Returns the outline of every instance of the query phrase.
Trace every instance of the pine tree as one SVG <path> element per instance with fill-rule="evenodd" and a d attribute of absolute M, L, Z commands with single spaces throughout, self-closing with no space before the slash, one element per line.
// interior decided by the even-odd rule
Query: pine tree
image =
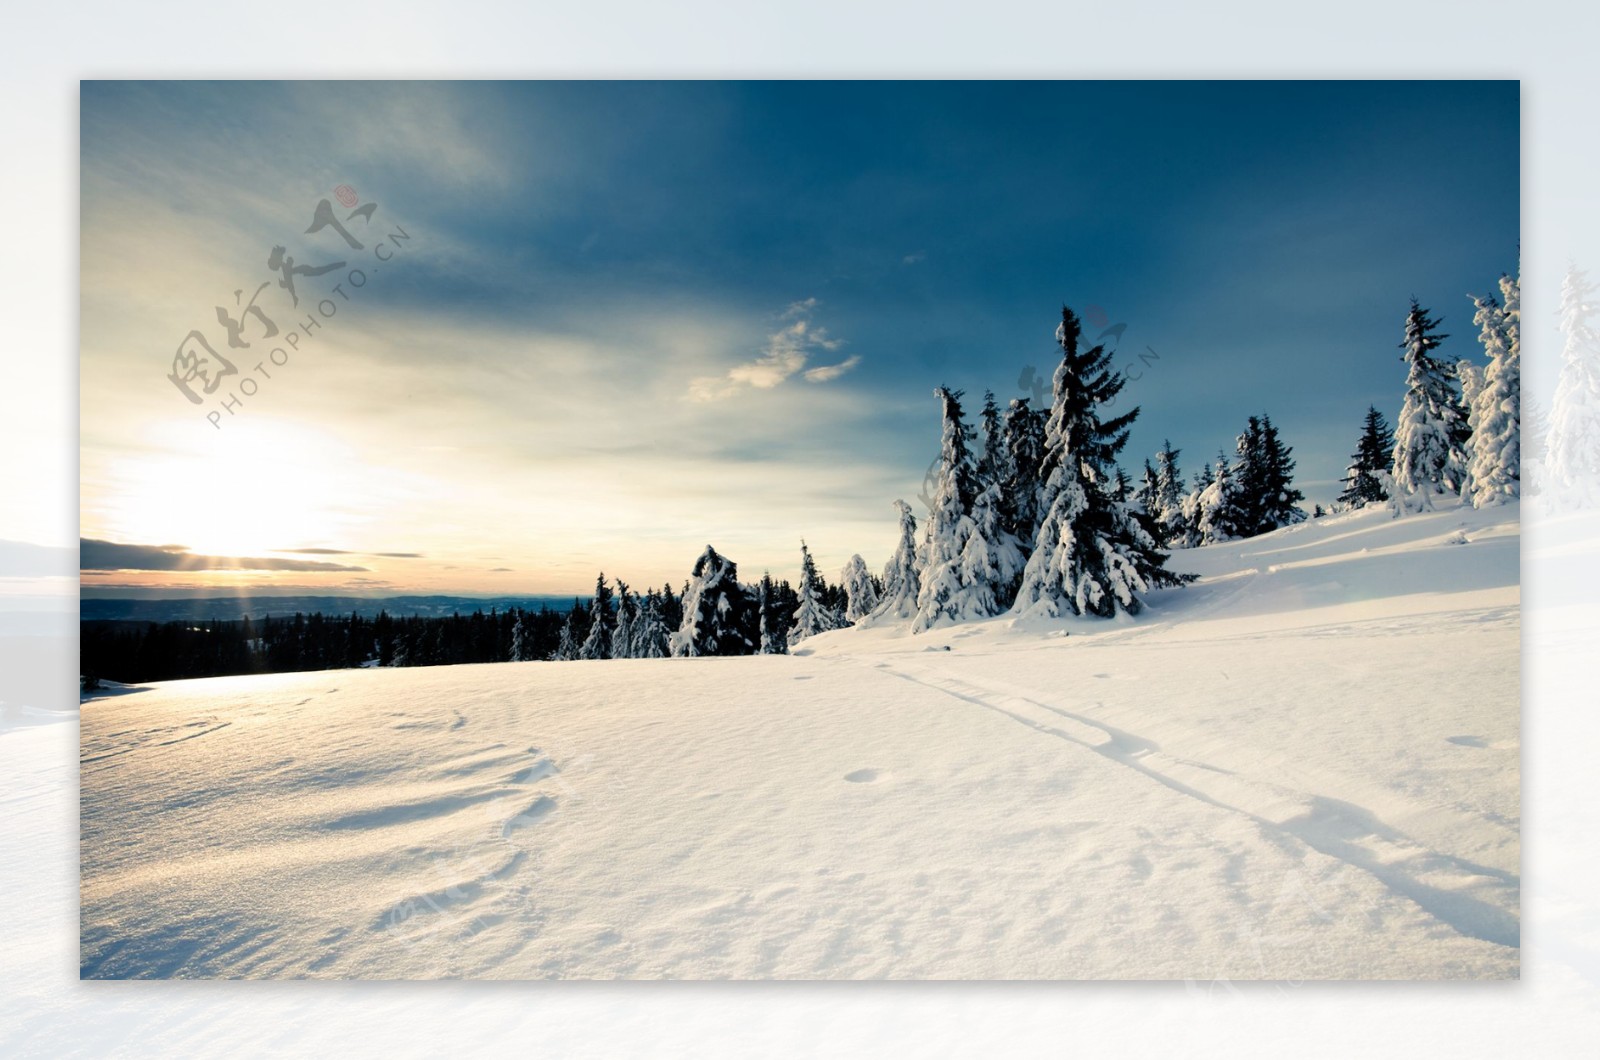
<path fill-rule="evenodd" d="M 1157 452 L 1155 468 L 1155 505 L 1151 512 L 1160 531 L 1158 543 L 1164 547 L 1173 547 L 1183 542 L 1188 535 L 1184 512 L 1184 494 L 1181 471 L 1178 464 L 1179 450 L 1173 448 L 1169 440 L 1164 440 L 1162 449 Z"/>
<path fill-rule="evenodd" d="M 1136 509 L 1155 520 L 1159 507 L 1159 489 L 1157 472 L 1150 460 L 1145 459 L 1139 485 L 1134 494 L 1134 502 Z"/>
<path fill-rule="evenodd" d="M 1219 452 L 1211 481 L 1197 493 L 1193 515 L 1196 543 L 1202 546 L 1245 536 L 1247 515 L 1240 503 L 1239 489 L 1234 477 L 1235 465 Z"/>
<path fill-rule="evenodd" d="M 823 588 L 812 557 L 803 540 L 801 541 L 802 561 L 800 580 L 797 589 L 799 604 L 793 615 L 793 624 L 788 634 L 788 642 L 791 648 L 808 637 L 838 628 L 842 620 L 823 600 Z"/>
<path fill-rule="evenodd" d="M 1480 326 L 1480 339 L 1490 360 L 1474 398 L 1466 495 L 1479 508 L 1518 499 L 1521 493 L 1520 354 L 1520 294 L 1518 281 L 1508 275 L 1501 278 L 1501 290 L 1506 299 L 1504 306 L 1493 297 L 1473 299 L 1476 309 L 1474 322 Z"/>
<path fill-rule="evenodd" d="M 578 657 L 585 660 L 604 660 L 612 657 L 612 632 L 615 626 L 615 617 L 611 606 L 612 592 L 602 572 L 597 578 L 596 591 L 590 606 L 590 621 L 588 633 L 579 650 Z"/>
<path fill-rule="evenodd" d="M 1600 338 L 1591 322 L 1595 309 L 1595 288 L 1585 273 L 1572 265 L 1564 281 L 1558 310 L 1560 331 L 1563 337 L 1563 362 L 1550 416 L 1544 465 L 1548 486 L 1557 501 L 1567 507 L 1582 508 L 1600 506 Z"/>
<path fill-rule="evenodd" d="M 510 661 L 517 662 L 526 661 L 532 658 L 531 649 L 531 636 L 527 626 L 525 613 L 519 607 L 515 613 L 514 623 L 512 629 L 510 653 Z"/>
<path fill-rule="evenodd" d="M 1164 569 L 1167 558 L 1133 518 L 1126 505 L 1112 496 L 1116 454 L 1124 447 L 1138 408 L 1107 420 L 1100 419 L 1100 409 L 1114 402 L 1127 378 L 1114 370 L 1103 345 L 1080 351 L 1081 326 L 1075 314 L 1065 306 L 1056 335 L 1063 357 L 1053 377 L 1053 404 L 1046 432 L 1041 502 L 1044 511 L 1031 557 L 1027 561 L 1014 609 L 1024 615 L 1058 616 L 1067 612 L 1110 617 L 1120 610 L 1132 614 L 1141 610 L 1140 593 L 1190 580 Z"/>
<path fill-rule="evenodd" d="M 1461 358 L 1455 362 L 1454 374 L 1462 395 L 1462 406 L 1467 414 L 1467 424 L 1469 432 L 1476 430 L 1476 399 L 1483 386 L 1484 376 L 1483 370 L 1469 359 Z M 1474 302 L 1478 305 L 1478 299 L 1474 297 Z M 1474 322 L 1480 323 L 1475 315 Z M 1491 295 L 1489 302 L 1494 301 Z"/>
<path fill-rule="evenodd" d="M 1008 476 L 1009 456 L 1007 452 L 999 410 L 992 391 L 985 389 L 983 406 L 980 417 L 983 446 L 977 463 L 976 476 L 980 486 L 992 483 L 1003 483 Z"/>
<path fill-rule="evenodd" d="M 670 654 L 670 633 L 663 614 L 661 598 L 652 591 L 643 598 L 635 624 L 632 653 L 634 658 L 647 659 L 667 658 Z"/>
<path fill-rule="evenodd" d="M 863 559 L 859 554 L 854 554 L 841 573 L 841 580 L 847 595 L 848 603 L 845 612 L 845 619 L 852 624 L 858 623 L 875 609 L 879 601 L 874 581 Z"/>
<path fill-rule="evenodd" d="M 1431 509 L 1438 494 L 1461 490 L 1467 461 L 1464 447 L 1468 437 L 1465 414 L 1456 391 L 1453 373 L 1433 355 L 1446 335 L 1436 333 L 1439 321 L 1428 316 L 1416 299 L 1412 300 L 1401 347 L 1408 370 L 1406 396 L 1397 426 L 1392 472 L 1399 495 L 1394 500 L 1398 511 Z"/>
<path fill-rule="evenodd" d="M 783 617 L 783 607 L 778 590 L 769 573 L 764 573 L 757 590 L 757 604 L 759 611 L 759 654 L 788 654 L 787 642 L 788 624 Z"/>
<path fill-rule="evenodd" d="M 1040 472 L 1044 451 L 1045 418 L 1042 412 L 1031 408 L 1027 398 L 1011 400 L 1002 423 L 1003 446 L 1006 454 L 1005 467 L 1006 476 L 1001 485 L 1010 522 L 1006 528 L 1017 538 L 1021 547 L 1027 550 L 1034 538 L 1040 514 L 1039 497 L 1041 485 Z"/>
<path fill-rule="evenodd" d="M 926 538 L 927 555 L 912 630 L 918 632 L 955 621 L 986 617 L 998 612 L 996 591 L 999 573 L 990 560 L 990 544 L 982 540 L 981 532 L 971 515 L 979 492 L 967 443 L 968 435 L 960 403 L 961 392 L 938 387 L 933 394 L 941 403 L 943 425 L 941 451 Z M 993 501 L 998 492 L 989 495 L 988 515 L 993 522 Z"/>
<path fill-rule="evenodd" d="M 1369 406 L 1358 445 L 1344 479 L 1345 486 L 1338 498 L 1339 505 L 1352 509 L 1389 500 L 1389 494 L 1384 482 L 1395 445 L 1394 436 L 1380 412 L 1374 407 Z"/>
<path fill-rule="evenodd" d="M 1234 537 L 1249 537 L 1259 533 L 1265 522 L 1265 493 L 1264 431 L 1261 419 L 1253 415 L 1248 418 L 1246 430 L 1236 438 L 1236 456 L 1228 478 L 1237 512 Z"/>
<path fill-rule="evenodd" d="M 568 613 L 562 624 L 557 646 L 551 657 L 555 661 L 573 661 L 579 658 L 580 647 L 582 643 L 579 633 L 579 609 L 575 600 L 574 607 Z"/>
<path fill-rule="evenodd" d="M 751 655 L 758 646 L 746 631 L 755 627 L 750 615 L 750 601 L 737 579 L 737 565 L 708 546 L 696 561 L 684 595 L 682 625 L 670 640 L 673 657 Z"/>
<path fill-rule="evenodd" d="M 899 537 L 896 547 L 884 569 L 878 605 L 866 619 L 858 624 L 867 625 L 883 621 L 894 622 L 908 620 L 915 616 L 920 592 L 920 570 L 918 562 L 917 523 L 911 507 L 901 499 L 893 502 L 899 516 Z"/>
<path fill-rule="evenodd" d="M 1283 444 L 1279 432 L 1268 415 L 1261 416 L 1261 439 L 1257 457 L 1258 519 L 1256 533 L 1263 533 L 1304 521 L 1307 513 L 1299 506 L 1305 495 L 1293 486 L 1292 481 L 1296 464 L 1292 457 L 1293 448 Z"/>
<path fill-rule="evenodd" d="M 611 641 L 611 657 L 620 659 L 635 658 L 636 636 L 637 604 L 626 583 L 617 578 L 616 599 L 616 622 Z"/>

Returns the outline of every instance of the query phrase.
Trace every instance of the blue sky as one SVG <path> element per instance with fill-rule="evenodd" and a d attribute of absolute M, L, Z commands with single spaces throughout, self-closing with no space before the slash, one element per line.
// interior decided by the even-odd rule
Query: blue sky
<path fill-rule="evenodd" d="M 1062 302 L 1124 325 L 1118 358 L 1138 374 L 1125 393 L 1143 408 L 1126 460 L 1130 468 L 1170 437 L 1188 474 L 1226 445 L 1252 412 L 1269 412 L 1295 450 L 1309 499 L 1329 500 L 1369 402 L 1393 419 L 1404 383 L 1397 345 L 1411 295 L 1444 317 L 1449 355 L 1477 356 L 1467 292 L 1488 292 L 1518 256 L 1519 93 L 1515 82 L 84 84 L 82 97 L 84 537 L 237 558 L 337 549 L 339 570 L 173 571 L 168 553 L 155 570 L 96 575 L 107 584 L 401 591 L 563 592 L 586 586 L 600 566 L 636 582 L 678 581 L 707 540 L 753 570 L 794 568 L 802 535 L 835 570 L 855 551 L 879 565 L 894 542 L 893 498 L 913 500 L 939 441 L 935 384 L 1020 397 L 1020 374 L 1053 371 L 1052 333 Z M 240 290 L 268 279 L 266 250 L 286 243 L 308 263 L 344 249 L 303 232 L 316 202 L 342 183 L 414 237 L 398 259 L 218 431 L 165 380 L 175 342 Z"/>

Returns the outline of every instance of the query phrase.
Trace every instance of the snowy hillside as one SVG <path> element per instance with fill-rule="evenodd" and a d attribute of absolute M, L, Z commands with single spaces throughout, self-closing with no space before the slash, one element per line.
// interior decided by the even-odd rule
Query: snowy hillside
<path fill-rule="evenodd" d="M 1194 586 L 1160 592 L 1140 619 L 974 623 L 911 636 L 903 629 L 842 630 L 808 639 L 797 656 L 547 663 L 325 672 L 167 683 L 83 703 L 81 744 L 82 974 L 88 977 L 620 977 L 1483 978 L 1519 974 L 1519 536 L 1516 505 L 1390 520 L 1386 511 L 1344 515 L 1173 556 L 1171 568 L 1204 575 Z"/>

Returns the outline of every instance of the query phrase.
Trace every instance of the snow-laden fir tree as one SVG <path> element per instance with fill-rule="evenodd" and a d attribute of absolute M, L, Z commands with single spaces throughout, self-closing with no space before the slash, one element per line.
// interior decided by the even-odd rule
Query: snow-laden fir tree
<path fill-rule="evenodd" d="M 578 659 L 582 642 L 579 632 L 579 610 L 576 601 L 562 624 L 557 645 L 550 658 L 555 661 L 573 661 Z"/>
<path fill-rule="evenodd" d="M 634 625 L 631 653 L 633 658 L 648 659 L 669 657 L 670 652 L 669 630 L 663 616 L 661 600 L 652 591 L 642 598 Z"/>
<path fill-rule="evenodd" d="M 511 632 L 510 661 L 516 662 L 527 661 L 532 658 L 531 637 L 527 626 L 525 613 L 519 608 L 516 612 Z"/>
<path fill-rule="evenodd" d="M 1398 422 L 1392 472 L 1398 493 L 1393 499 L 1397 512 L 1432 509 L 1439 495 L 1460 492 L 1467 465 L 1465 446 L 1468 436 L 1466 416 L 1457 393 L 1453 370 L 1432 355 L 1446 336 L 1437 332 L 1439 321 L 1430 317 L 1414 298 L 1406 322 L 1402 357 L 1407 365 L 1407 390 Z"/>
<path fill-rule="evenodd" d="M 754 642 L 755 623 L 747 612 L 752 609 L 750 599 L 738 583 L 736 563 L 718 554 L 709 544 L 695 563 L 684 597 L 682 626 L 672 637 L 671 650 L 674 657 L 723 656 L 753 654 L 757 646 Z"/>
<path fill-rule="evenodd" d="M 1063 357 L 1053 377 L 1053 403 L 1046 431 L 1041 504 L 1044 512 L 1013 609 L 1021 615 L 1058 616 L 1068 613 L 1109 617 L 1119 610 L 1132 614 L 1142 609 L 1139 593 L 1189 580 L 1164 569 L 1167 558 L 1134 519 L 1126 503 L 1115 499 L 1115 458 L 1127 441 L 1129 428 L 1139 409 L 1102 421 L 1099 410 L 1113 402 L 1127 378 L 1113 369 L 1110 355 L 1100 346 L 1080 350 L 1081 324 L 1071 309 L 1064 307 L 1056 336 Z"/>
<path fill-rule="evenodd" d="M 1581 509 L 1600 505 L 1600 339 L 1591 321 L 1595 308 L 1595 288 L 1585 273 L 1573 265 L 1565 278 L 1558 310 L 1559 329 L 1563 338 L 1563 362 L 1550 415 L 1544 469 L 1553 504 Z"/>
<path fill-rule="evenodd" d="M 802 540 L 802 567 L 797 591 L 799 602 L 793 616 L 793 623 L 788 635 L 788 641 L 791 648 L 808 637 L 841 627 L 842 618 L 823 601 L 823 588 L 812 557 Z"/>
<path fill-rule="evenodd" d="M 1164 440 L 1162 448 L 1156 454 L 1155 468 L 1154 505 L 1150 512 L 1161 532 L 1157 543 L 1165 547 L 1171 547 L 1182 542 L 1186 535 L 1184 508 L 1184 491 L 1181 471 L 1178 462 L 1180 450 L 1174 449 L 1169 440 Z"/>
<path fill-rule="evenodd" d="M 635 598 L 630 592 L 628 585 L 619 578 L 616 583 L 616 618 L 611 640 L 611 657 L 620 659 L 635 658 L 636 640 L 637 603 Z"/>
<path fill-rule="evenodd" d="M 1000 483 L 991 482 L 980 489 L 972 504 L 971 519 L 975 531 L 966 541 L 962 554 L 964 578 L 970 585 L 988 585 L 994 601 L 991 614 L 1008 610 L 1014 600 L 1026 559 L 1019 540 L 1007 527 L 1006 508 Z"/>
<path fill-rule="evenodd" d="M 1134 503 L 1137 509 L 1153 518 L 1158 505 L 1157 473 L 1150 460 L 1146 458 L 1139 484 L 1134 493 Z"/>
<path fill-rule="evenodd" d="M 1481 390 L 1484 382 L 1484 372 L 1478 365 L 1466 358 L 1461 358 L 1455 363 L 1454 372 L 1458 384 L 1461 390 L 1462 406 L 1467 414 L 1467 424 L 1469 433 L 1476 429 L 1476 414 L 1475 405 L 1477 396 Z M 1474 297 L 1475 304 L 1479 301 Z"/>
<path fill-rule="evenodd" d="M 1259 437 L 1252 446 L 1254 464 L 1252 482 L 1255 494 L 1251 502 L 1250 515 L 1254 522 L 1253 534 L 1260 534 L 1304 521 L 1307 513 L 1299 506 L 1305 495 L 1291 484 L 1296 463 L 1292 458 L 1292 448 L 1283 443 L 1278 430 L 1266 414 L 1260 418 Z"/>
<path fill-rule="evenodd" d="M 859 554 L 854 554 L 841 572 L 841 580 L 847 595 L 846 621 L 851 624 L 858 623 L 877 607 L 878 597 L 874 581 L 863 559 Z"/>
<path fill-rule="evenodd" d="M 1040 472 L 1043 460 L 1046 416 L 1041 410 L 1031 409 L 1028 398 L 1010 400 L 1002 424 L 1003 446 L 1006 454 L 1005 463 L 1006 476 L 1001 486 L 1010 514 L 1010 529 L 1025 552 L 1031 548 L 1041 511 L 1039 501 L 1041 486 Z"/>
<path fill-rule="evenodd" d="M 883 586 L 878 605 L 868 617 L 858 624 L 865 625 L 881 622 L 893 623 L 911 619 L 917 614 L 917 603 L 920 593 L 920 571 L 918 563 L 917 522 L 910 506 L 901 499 L 893 502 L 899 518 L 899 534 L 896 546 L 885 567 L 882 578 Z"/>
<path fill-rule="evenodd" d="M 757 606 L 759 610 L 759 654 L 787 654 L 788 622 L 784 620 L 782 603 L 778 589 L 769 573 L 765 573 L 757 589 Z"/>
<path fill-rule="evenodd" d="M 611 605 L 612 593 L 602 572 L 597 579 L 596 590 L 590 605 L 590 623 L 588 633 L 579 650 L 578 657 L 584 660 L 599 660 L 612 658 L 612 632 L 615 626 L 615 616 Z"/>
<path fill-rule="evenodd" d="M 1247 516 L 1240 503 L 1239 489 L 1234 477 L 1235 464 L 1219 453 L 1210 482 L 1195 495 L 1195 503 L 1191 513 L 1196 544 L 1204 545 L 1235 539 L 1246 535 Z"/>
<path fill-rule="evenodd" d="M 1344 481 L 1344 488 L 1338 498 L 1339 505 L 1347 509 L 1356 509 L 1371 504 L 1387 501 L 1389 496 L 1385 483 L 1395 443 L 1393 434 L 1381 413 L 1375 407 L 1369 406 L 1356 452 L 1352 456 Z"/>
<path fill-rule="evenodd" d="M 941 450 L 925 542 L 926 556 L 912 632 L 918 632 L 953 622 L 986 617 L 998 613 L 1002 575 L 993 560 L 994 544 L 985 540 L 972 514 L 980 493 L 968 446 L 968 434 L 960 403 L 960 392 L 941 387 L 933 391 L 941 406 L 943 424 Z M 985 515 L 991 526 L 997 525 L 996 491 L 989 493 Z"/>
<path fill-rule="evenodd" d="M 1480 338 L 1489 359 L 1473 407 L 1470 449 L 1471 460 L 1466 480 L 1466 494 L 1476 508 L 1518 499 L 1521 491 L 1520 354 L 1520 293 L 1517 279 L 1503 275 L 1500 288 L 1507 301 L 1503 304 L 1492 297 L 1473 299 L 1476 309 L 1474 320 L 1480 327 Z"/>

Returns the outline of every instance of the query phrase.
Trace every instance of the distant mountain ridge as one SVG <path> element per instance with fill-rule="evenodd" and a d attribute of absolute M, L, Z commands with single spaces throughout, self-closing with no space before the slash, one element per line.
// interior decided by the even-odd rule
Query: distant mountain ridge
<path fill-rule="evenodd" d="M 469 614 L 475 611 L 506 610 L 515 606 L 532 611 L 547 606 L 554 611 L 565 612 L 571 608 L 573 595 L 553 595 L 474 597 L 439 595 L 410 595 L 378 597 L 299 595 L 295 596 L 246 596 L 161 599 L 85 597 L 81 600 L 80 618 L 85 621 L 103 620 L 164 622 L 190 620 L 282 617 L 319 612 L 326 615 L 347 615 L 354 613 L 370 618 L 386 611 L 391 617 L 443 617 L 454 613 Z"/>

